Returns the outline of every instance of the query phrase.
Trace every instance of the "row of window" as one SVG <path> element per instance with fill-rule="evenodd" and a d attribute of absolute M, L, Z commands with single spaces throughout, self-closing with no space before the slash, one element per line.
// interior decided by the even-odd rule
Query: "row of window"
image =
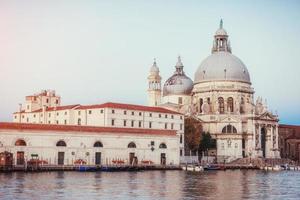
<path fill-rule="evenodd" d="M 219 97 L 218 100 L 218 109 L 220 114 L 224 114 L 225 112 L 225 101 L 223 97 Z M 234 112 L 234 101 L 232 97 L 228 97 L 230 98 L 227 98 L 227 111 L 230 112 Z M 240 112 L 243 113 L 245 112 L 244 109 L 245 102 L 243 96 L 241 99 Z M 203 110 L 202 109 L 203 102 L 204 103 L 202 98 L 201 97 L 199 102 L 200 110 L 200 114 Z M 207 98 L 207 102 L 209 105 L 211 104 L 210 99 L 211 98 Z M 249 102 L 249 99 L 247 99 L 247 102 Z"/>
<path fill-rule="evenodd" d="M 111 121 L 111 125 L 114 126 L 115 126 L 115 119 L 112 119 Z M 123 126 L 126 127 L 127 125 L 127 120 L 123 120 Z M 138 127 L 141 128 L 142 126 L 142 121 L 138 121 Z M 134 127 L 135 123 L 135 122 L 133 119 L 131 122 L 131 127 Z M 148 128 L 152 128 L 152 122 L 149 122 L 148 124 Z M 165 123 L 165 129 L 168 129 L 168 123 Z M 171 128 L 173 131 L 174 127 L 174 125 L 172 122 L 171 124 Z M 181 123 L 180 125 L 180 130 L 184 129 L 183 128 L 183 126 Z M 80 125 L 79 123 L 78 125 Z"/>
<path fill-rule="evenodd" d="M 48 117 L 51 117 L 52 113 L 48 113 Z M 158 114 L 158 117 L 161 118 L 162 116 L 162 114 Z M 92 114 L 92 110 L 89 110 L 88 113 L 91 114 Z M 66 111 L 65 110 L 64 115 L 66 115 L 69 113 Z M 166 118 L 168 118 L 168 115 L 166 114 L 163 116 Z M 132 110 L 131 115 L 135 115 L 135 111 L 134 113 Z M 81 111 L 78 111 L 78 115 L 81 115 Z M 139 116 L 142 116 L 142 112 L 139 112 Z M 152 117 L 152 113 L 149 113 L 149 117 Z M 174 115 L 171 115 L 171 119 L 174 119 Z M 127 113 L 127 111 L 124 111 L 124 115 L 128 114 Z M 56 115 L 59 116 L 59 112 L 56 112 Z M 100 111 L 101 114 L 105 111 L 101 110 Z M 34 113 L 33 118 L 36 118 L 36 114 L 35 115 Z M 40 117 L 43 117 L 43 115 L 41 112 Z M 25 115 L 22 115 L 22 118 L 25 118 Z M 181 121 L 183 118 L 181 115 L 180 117 Z M 17 119 L 17 115 L 15 115 L 15 119 Z M 112 112 L 113 113 L 115 113 L 113 109 Z"/>
<path fill-rule="evenodd" d="M 27 146 L 26 142 L 22 139 L 18 139 L 15 143 L 15 146 Z M 67 147 L 67 145 L 65 141 L 61 140 L 59 140 L 56 144 L 57 147 Z M 93 147 L 102 148 L 103 148 L 103 145 L 101 141 L 96 141 L 93 146 Z M 136 148 L 136 144 L 134 142 L 130 142 L 127 146 L 127 148 Z M 166 147 L 168 146 L 164 143 L 160 143 L 159 148 L 164 149 L 168 148 Z M 154 141 L 151 141 L 151 145 L 154 146 Z"/>

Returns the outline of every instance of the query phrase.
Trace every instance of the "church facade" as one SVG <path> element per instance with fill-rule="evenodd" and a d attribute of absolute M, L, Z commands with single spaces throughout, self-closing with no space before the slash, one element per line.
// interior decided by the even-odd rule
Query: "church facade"
<path fill-rule="evenodd" d="M 158 106 L 173 110 L 198 119 L 203 124 L 203 130 L 210 133 L 216 141 L 217 145 L 217 158 L 219 162 L 229 162 L 236 159 L 245 157 L 260 158 L 280 158 L 278 146 L 278 116 L 269 111 L 265 101 L 265 104 L 260 96 L 254 102 L 254 88 L 252 88 L 250 75 L 244 63 L 234 55 L 233 56 L 228 34 L 223 27 L 223 23 L 221 20 L 219 29 L 215 33 L 211 55 L 204 59 L 195 73 L 194 81 L 185 75 L 182 62 L 180 56 L 175 67 L 175 72 L 165 83 L 161 90 L 161 78 L 156 60 L 150 70 L 150 76 L 148 76 L 149 86 L 148 91 L 149 105 L 154 106 Z"/>

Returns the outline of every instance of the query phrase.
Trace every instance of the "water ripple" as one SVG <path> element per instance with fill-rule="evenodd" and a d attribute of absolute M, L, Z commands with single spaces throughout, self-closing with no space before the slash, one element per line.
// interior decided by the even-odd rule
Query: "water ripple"
<path fill-rule="evenodd" d="M 218 171 L 199 173 L 191 173 L 183 171 L 158 171 L 136 172 L 116 172 L 112 173 L 104 172 L 93 173 L 65 172 L 25 173 L 19 173 L 0 174 L 0 199 L 77 199 L 111 199 L 116 200 L 120 199 L 124 200 L 129 199 L 156 199 L 189 200 L 200 199 L 209 200 L 228 199 L 232 200 L 239 199 L 268 199 L 272 200 L 281 199 L 300 199 L 300 172 L 294 172 L 290 171 L 280 172 L 246 171 L 229 171 Z"/>

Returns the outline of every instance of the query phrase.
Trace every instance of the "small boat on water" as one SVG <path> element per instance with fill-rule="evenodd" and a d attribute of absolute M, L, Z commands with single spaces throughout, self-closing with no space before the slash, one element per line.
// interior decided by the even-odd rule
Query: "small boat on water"
<path fill-rule="evenodd" d="M 188 171 L 199 172 L 204 171 L 203 167 L 199 165 L 186 165 L 182 167 L 182 170 Z"/>
<path fill-rule="evenodd" d="M 76 167 L 76 171 L 82 172 L 93 171 L 98 171 L 99 169 L 99 167 L 95 166 L 79 165 L 81 166 Z"/>
<path fill-rule="evenodd" d="M 221 170 L 222 168 L 220 166 L 216 165 L 208 165 L 204 167 L 204 170 L 209 170 L 207 171 L 212 170 Z"/>
<path fill-rule="evenodd" d="M 284 169 L 279 165 L 274 165 L 276 166 L 267 166 L 263 167 L 263 170 L 268 171 L 280 171 Z"/>

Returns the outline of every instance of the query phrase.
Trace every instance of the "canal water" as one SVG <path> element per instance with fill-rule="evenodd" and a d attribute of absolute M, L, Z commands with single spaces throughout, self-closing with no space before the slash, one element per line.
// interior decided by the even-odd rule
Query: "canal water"
<path fill-rule="evenodd" d="M 190 200 L 197 199 L 210 199 L 215 200 L 222 199 L 268 199 L 272 200 L 277 199 L 300 199 L 300 172 L 287 171 L 279 172 L 249 171 L 236 170 L 234 171 L 226 170 L 228 171 L 214 171 L 210 172 L 194 173 L 182 171 L 155 171 L 133 172 L 54 172 L 32 173 L 16 173 L 0 174 L 0 199 L 78 199 L 111 199 L 116 200 L 120 199 L 124 200 L 129 199 L 173 199 L 171 200 L 184 199 Z"/>

